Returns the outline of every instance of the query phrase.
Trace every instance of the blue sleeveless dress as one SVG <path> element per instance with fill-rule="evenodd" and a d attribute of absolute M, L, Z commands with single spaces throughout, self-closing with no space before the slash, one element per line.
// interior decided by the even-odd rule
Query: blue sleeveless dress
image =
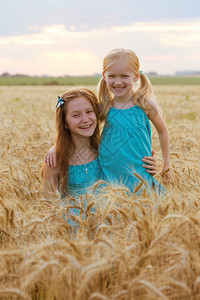
<path fill-rule="evenodd" d="M 68 205 L 72 206 L 74 205 L 78 205 L 78 203 L 77 198 L 80 196 L 85 194 L 90 186 L 91 186 L 97 181 L 102 178 L 101 177 L 101 170 L 99 162 L 99 157 L 96 158 L 96 159 L 86 164 L 80 165 L 69 165 L 68 178 L 68 183 L 67 190 L 70 196 L 74 196 L 73 197 L 68 204 Z M 73 222 L 75 221 L 69 217 L 72 216 L 80 216 L 80 214 L 83 219 L 84 217 L 84 211 L 81 215 L 81 213 L 80 209 L 76 208 L 70 208 L 67 215 L 68 219 L 68 224 L 71 226 L 75 226 L 75 231 L 76 229 L 76 222 Z M 83 197 L 83 209 L 85 210 L 87 206 L 87 201 L 85 197 Z M 66 217 L 64 213 L 63 216 L 66 221 Z M 64 201 L 63 205 L 67 204 Z M 91 211 L 95 210 L 92 207 Z"/>
<path fill-rule="evenodd" d="M 152 191 L 153 188 L 159 193 L 165 190 L 155 179 L 153 176 L 146 172 L 142 165 L 143 164 L 142 159 L 145 156 L 151 156 L 151 129 L 149 120 L 143 110 L 138 106 L 136 105 L 128 109 L 116 109 L 111 107 L 107 115 L 104 127 L 102 134 L 98 152 L 99 152 L 99 157 L 103 179 L 111 183 L 120 184 L 124 185 L 132 192 L 142 182 L 133 174 L 136 173 L 145 180 L 148 187 L 147 191 Z M 143 184 L 142 188 L 138 190 L 138 195 L 145 186 L 144 184 Z"/>
<path fill-rule="evenodd" d="M 80 165 L 69 165 L 68 176 L 68 184 L 67 189 L 69 194 L 75 197 L 85 194 L 88 188 L 101 178 L 101 170 L 99 162 L 99 157 L 96 158 L 96 159 L 86 164 Z"/>

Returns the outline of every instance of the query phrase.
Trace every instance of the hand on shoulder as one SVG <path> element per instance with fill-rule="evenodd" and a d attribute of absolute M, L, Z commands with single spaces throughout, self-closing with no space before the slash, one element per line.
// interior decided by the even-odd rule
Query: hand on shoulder
<path fill-rule="evenodd" d="M 51 147 L 45 155 L 45 164 L 46 162 L 48 166 L 54 168 L 56 167 L 57 159 L 56 154 L 55 145 Z M 61 163 L 62 162 L 61 158 L 59 158 L 59 162 Z"/>

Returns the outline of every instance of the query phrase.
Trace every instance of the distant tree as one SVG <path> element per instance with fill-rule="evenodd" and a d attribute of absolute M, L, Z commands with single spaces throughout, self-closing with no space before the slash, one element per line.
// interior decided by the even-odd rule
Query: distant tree
<path fill-rule="evenodd" d="M 6 72 L 5 72 L 0 76 L 3 77 L 10 77 L 10 74 Z"/>

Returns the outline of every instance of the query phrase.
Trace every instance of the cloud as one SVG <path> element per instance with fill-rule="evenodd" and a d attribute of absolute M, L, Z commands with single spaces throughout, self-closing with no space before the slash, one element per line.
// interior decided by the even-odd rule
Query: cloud
<path fill-rule="evenodd" d="M 200 21 L 194 21 L 185 23 L 181 22 L 172 24 L 170 25 L 163 22 L 139 22 L 133 23 L 129 26 L 121 26 L 106 28 L 102 28 L 93 30 L 89 30 L 84 32 L 80 31 L 76 31 L 72 25 L 69 30 L 62 24 L 48 26 L 41 28 L 39 32 L 34 34 L 29 34 L 17 36 L 10 36 L 0 37 L 0 45 L 13 44 L 17 44 L 26 45 L 30 44 L 32 45 L 62 43 L 65 38 L 79 38 L 83 40 L 81 37 L 87 38 L 89 36 L 105 36 L 113 34 L 115 35 L 135 33 L 144 34 L 160 34 L 160 39 L 161 43 L 165 46 L 169 41 L 174 46 L 179 46 L 179 42 L 181 45 L 186 42 L 196 42 L 200 41 Z M 35 30 L 40 28 L 38 26 L 34 26 L 29 28 L 29 30 Z"/>
<path fill-rule="evenodd" d="M 200 4 L 199 0 L 194 0 L 190 1 L 186 0 L 167 0 L 169 1 L 149 0 L 136 1 L 130 0 L 103 0 L 99 1 L 89 0 L 78 0 L 74 1 L 64 0 L 57 0 L 56 2 L 53 0 L 37 0 L 31 1 L 23 0 L 15 1 L 10 0 L 2 2 L 0 13 L 0 21 L 1 35 L 19 35 L 27 33 L 27 28 L 32 31 L 37 30 L 34 26 L 44 27 L 52 24 L 52 19 L 55 24 L 64 24 L 68 29 L 72 26 L 77 30 L 85 31 L 88 29 L 100 29 L 103 23 L 106 28 L 111 26 L 128 25 L 134 22 L 152 22 L 166 20 L 173 23 L 177 21 L 190 20 L 197 18 L 199 18 Z"/>
<path fill-rule="evenodd" d="M 194 55 L 188 56 L 188 59 L 198 61 L 196 60 L 200 61 L 200 54 L 196 55 Z"/>
<path fill-rule="evenodd" d="M 172 24 L 168 24 L 163 22 L 139 22 L 132 24 L 129 26 L 112 27 L 112 31 L 120 33 L 130 33 L 153 34 L 153 35 L 157 34 L 159 38 L 160 44 L 165 47 L 186 47 L 190 43 L 196 44 L 200 42 L 200 21 L 184 22 L 176 22 Z"/>
<path fill-rule="evenodd" d="M 37 74 L 62 75 L 66 74 L 75 75 L 87 75 L 101 72 L 102 61 L 105 54 L 113 48 L 123 47 L 133 49 L 139 56 L 139 58 L 142 62 L 143 70 L 147 72 L 153 70 L 163 73 L 172 73 L 181 68 L 187 57 L 192 69 L 200 69 L 200 65 L 196 64 L 193 57 L 199 57 L 200 39 L 200 20 L 186 22 L 176 22 L 172 23 L 164 22 L 137 22 L 133 23 L 129 26 L 112 26 L 108 28 L 102 28 L 83 31 L 75 31 L 74 27 L 68 28 L 63 24 L 58 24 L 49 26 L 39 27 L 35 25 L 30 29 L 29 34 L 14 36 L 8 36 L 0 37 L 0 72 L 7 71 L 21 73 L 25 72 L 32 75 Z"/>
<path fill-rule="evenodd" d="M 164 22 L 139 22 L 133 23 L 128 26 L 118 26 L 112 27 L 112 30 L 118 32 L 149 32 L 154 33 L 159 32 L 157 33 L 168 32 L 174 32 L 179 33 L 183 32 L 184 33 L 191 32 L 195 32 L 200 33 L 200 21 L 198 20 L 199 21 L 185 22 L 174 22 L 173 24 L 169 24 Z"/>
<path fill-rule="evenodd" d="M 34 26 L 30 26 L 26 29 L 29 31 L 34 31 L 39 30 L 39 26 L 35 25 Z"/>
<path fill-rule="evenodd" d="M 45 27 L 42 29 L 42 33 L 47 34 L 54 35 L 58 35 L 66 33 L 66 29 L 65 25 L 61 24 L 56 24 L 58 25 L 53 25 Z"/>
<path fill-rule="evenodd" d="M 79 51 L 81 50 L 73 51 L 69 51 L 55 50 L 57 51 L 43 52 L 39 55 L 39 59 L 41 64 L 41 66 L 45 66 L 50 62 L 51 62 L 47 68 L 46 67 L 46 71 L 49 75 L 53 73 L 58 76 L 61 74 L 66 74 L 75 75 L 79 74 L 88 75 L 95 74 L 98 67 L 100 71 L 100 59 L 99 55 L 96 54 L 89 51 Z"/>
<path fill-rule="evenodd" d="M 91 75 L 97 72 L 97 68 L 100 72 L 101 69 L 99 56 L 87 51 L 74 51 L 68 52 L 57 51 L 53 52 L 41 52 L 33 61 L 31 58 L 15 59 L 0 59 L 0 62 L 2 73 L 6 71 L 12 74 L 19 73 L 27 74 L 32 75 L 40 75 L 47 74 L 51 76 L 72 75 L 76 76 L 79 75 Z"/>
<path fill-rule="evenodd" d="M 148 56 L 143 56 L 143 60 L 152 61 L 171 61 L 175 58 L 174 57 L 173 55 L 152 55 L 150 56 L 146 55 Z"/>
<path fill-rule="evenodd" d="M 0 37 L 0 45 L 16 44 L 17 45 L 37 45 L 44 44 L 48 45 L 56 43 L 58 39 L 64 35 L 65 36 L 66 36 L 68 32 L 66 30 L 64 25 L 54 25 L 46 27 L 40 29 L 40 33 L 22 35 L 16 36 L 10 36 Z M 31 31 L 34 27 L 35 28 L 39 29 L 38 25 L 31 28 Z"/>
<path fill-rule="evenodd" d="M 189 32 L 183 33 L 178 33 L 174 32 L 176 33 L 167 33 L 162 35 L 160 39 L 161 45 L 165 47 L 175 47 L 179 48 L 188 47 L 188 44 L 190 44 L 190 46 L 199 44 L 200 47 L 200 32 L 198 33 L 193 33 Z"/>

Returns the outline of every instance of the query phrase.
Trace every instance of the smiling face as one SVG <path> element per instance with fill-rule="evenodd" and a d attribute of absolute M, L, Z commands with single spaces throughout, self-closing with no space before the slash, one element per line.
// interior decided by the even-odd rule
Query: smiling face
<path fill-rule="evenodd" d="M 126 62 L 126 60 L 121 60 L 117 62 L 116 62 L 103 73 L 104 80 L 106 81 L 107 87 L 108 88 L 110 92 L 114 94 L 114 98 L 118 98 L 125 97 L 128 99 L 133 95 L 133 82 L 137 81 L 139 79 L 138 75 L 136 75 L 131 71 Z"/>
<path fill-rule="evenodd" d="M 65 120 L 66 122 L 66 128 L 70 130 L 73 141 L 74 140 L 78 138 L 89 138 L 93 135 L 97 125 L 97 120 L 93 107 L 91 103 L 86 97 L 80 96 L 80 97 L 70 100 L 67 104 L 67 111 Z"/>

